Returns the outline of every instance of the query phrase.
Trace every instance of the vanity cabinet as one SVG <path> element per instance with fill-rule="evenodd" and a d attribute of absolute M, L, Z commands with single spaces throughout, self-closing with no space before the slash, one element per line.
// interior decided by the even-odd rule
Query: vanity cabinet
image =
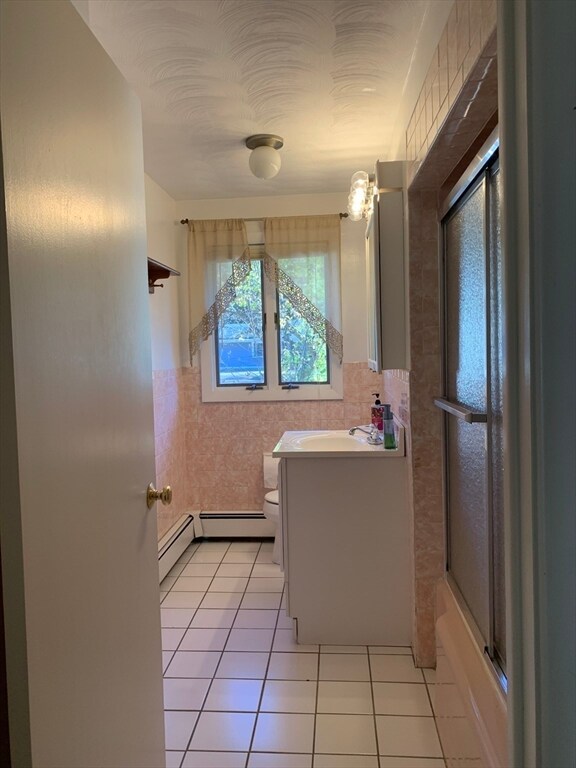
<path fill-rule="evenodd" d="M 282 452 L 282 441 L 274 454 L 280 456 L 280 505 L 288 615 L 294 619 L 298 642 L 304 644 L 310 643 L 364 645 L 411 645 L 412 607 L 410 527 L 407 509 L 406 460 L 403 456 L 384 455 L 383 448 L 367 456 L 331 455 L 302 452 L 291 455 Z"/>

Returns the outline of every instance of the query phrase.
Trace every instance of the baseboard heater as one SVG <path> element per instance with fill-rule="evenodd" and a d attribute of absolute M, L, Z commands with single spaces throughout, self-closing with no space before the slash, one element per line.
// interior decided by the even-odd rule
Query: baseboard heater
<path fill-rule="evenodd" d="M 158 541 L 159 581 L 161 582 L 176 562 L 198 533 L 194 531 L 195 517 L 191 514 L 185 514 L 180 517 L 162 538 Z"/>
<path fill-rule="evenodd" d="M 249 537 L 264 538 L 275 537 L 275 525 L 266 519 L 261 511 L 215 511 L 213 512 L 188 513 L 181 516 L 161 539 L 158 544 L 159 580 L 162 581 L 192 541 L 197 538 L 242 538 Z"/>
<path fill-rule="evenodd" d="M 262 538 L 273 537 L 275 533 L 275 525 L 263 516 L 262 511 L 202 511 L 199 516 L 198 525 L 195 524 L 196 535 L 200 535 L 206 538 L 215 537 L 233 538 L 238 537 L 257 537 Z"/>

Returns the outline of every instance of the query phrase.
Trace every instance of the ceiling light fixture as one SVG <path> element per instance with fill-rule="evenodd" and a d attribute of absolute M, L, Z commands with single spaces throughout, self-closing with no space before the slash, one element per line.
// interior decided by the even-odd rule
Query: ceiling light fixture
<path fill-rule="evenodd" d="M 363 171 L 358 171 L 352 175 L 351 182 L 350 193 L 348 199 L 348 210 L 349 216 L 352 221 L 358 221 L 364 218 L 369 218 L 372 212 L 375 177 Z"/>
<path fill-rule="evenodd" d="M 257 134 L 249 137 L 245 140 L 245 144 L 248 149 L 252 150 L 249 160 L 249 165 L 252 172 L 256 177 L 263 179 L 270 179 L 277 175 L 281 166 L 281 158 L 278 150 L 283 147 L 284 141 L 280 136 L 269 134 Z"/>

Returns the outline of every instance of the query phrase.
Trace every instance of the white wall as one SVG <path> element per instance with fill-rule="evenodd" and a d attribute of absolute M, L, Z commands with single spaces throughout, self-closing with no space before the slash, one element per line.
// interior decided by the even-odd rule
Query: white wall
<path fill-rule="evenodd" d="M 181 277 L 172 276 L 168 279 L 162 279 L 163 288 L 157 288 L 154 293 L 149 295 L 150 315 L 151 319 L 152 367 L 153 371 L 180 368 L 180 339 L 179 298 Z M 183 228 L 175 216 L 175 202 L 161 187 L 149 177 L 145 175 L 146 218 L 148 257 L 181 271 L 180 257 L 175 246 Z"/>
<path fill-rule="evenodd" d="M 255 218 L 282 216 L 315 215 L 344 212 L 347 204 L 347 194 L 332 193 L 321 195 L 308 195 L 180 201 L 175 202 L 176 219 Z M 341 271 L 342 293 L 342 331 L 344 338 L 344 362 L 363 361 L 367 359 L 365 256 L 364 241 L 365 223 L 343 219 L 341 229 L 341 248 L 342 262 Z M 187 315 L 187 297 L 186 292 L 187 276 L 183 273 L 182 278 L 175 278 L 180 281 L 181 318 L 181 359 L 184 366 L 189 364 L 186 321 Z M 188 228 L 179 224 L 181 230 L 178 240 L 178 261 L 185 271 L 185 258 Z"/>
<path fill-rule="evenodd" d="M 413 51 L 409 69 L 404 83 L 401 101 L 399 105 L 395 124 L 388 151 L 383 151 L 378 159 L 391 161 L 406 159 L 406 130 L 415 107 L 433 57 L 451 12 L 454 0 L 430 0 L 420 27 L 416 44 Z"/>

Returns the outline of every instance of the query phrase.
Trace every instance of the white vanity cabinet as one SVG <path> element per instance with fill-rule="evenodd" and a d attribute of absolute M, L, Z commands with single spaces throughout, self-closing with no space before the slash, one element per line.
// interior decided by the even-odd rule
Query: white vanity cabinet
<path fill-rule="evenodd" d="M 284 438 L 292 433 L 286 433 L 274 452 L 280 456 L 280 497 L 288 615 L 295 619 L 298 643 L 368 645 L 411 645 L 412 606 L 410 530 L 406 499 L 406 461 L 403 450 L 389 452 L 380 447 L 364 451 L 290 451 Z"/>

